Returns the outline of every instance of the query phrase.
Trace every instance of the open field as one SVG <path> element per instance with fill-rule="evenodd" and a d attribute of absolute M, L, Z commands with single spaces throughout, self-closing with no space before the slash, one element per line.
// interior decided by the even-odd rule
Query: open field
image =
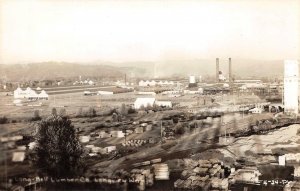
<path fill-rule="evenodd" d="M 94 107 L 98 110 L 105 108 L 109 108 L 120 107 L 122 103 L 129 105 L 133 104 L 137 97 L 150 97 L 146 95 L 138 95 L 134 92 L 129 92 L 121 93 L 110 95 L 100 95 L 84 96 L 83 93 L 84 89 L 81 89 L 80 92 L 66 93 L 68 92 L 61 92 L 58 94 L 49 95 L 49 100 L 37 101 L 27 102 L 29 101 L 24 100 L 25 103 L 24 106 L 17 106 L 13 105 L 14 96 L 6 96 L 6 92 L 1 94 L 0 105 L 1 106 L 0 115 L 4 115 L 8 117 L 19 118 L 27 118 L 32 116 L 34 110 L 39 110 L 41 116 L 46 116 L 51 113 L 51 109 L 54 107 L 58 109 L 64 107 L 66 110 L 68 115 L 73 115 L 77 112 L 79 108 L 83 108 Z M 165 96 L 159 94 L 154 97 L 159 100 L 167 100 L 171 101 L 179 106 L 187 107 L 191 108 L 195 107 L 196 108 L 201 107 L 199 108 L 211 107 L 211 105 L 227 105 L 253 102 L 253 101 L 257 102 L 261 101 L 257 97 L 253 96 L 242 97 L 232 96 L 215 96 L 215 103 L 212 103 L 211 98 L 207 96 L 187 95 L 182 96 L 177 98 L 173 98 Z M 112 87 L 102 87 L 101 90 L 105 90 L 109 91 L 115 89 Z M 42 106 L 26 106 L 29 105 L 37 105 L 42 102 Z M 96 89 L 100 91 L 100 88 Z"/>
<path fill-rule="evenodd" d="M 8 96 L 2 95 L 0 103 L 1 107 L 0 115 L 4 115 L 8 117 L 8 118 L 12 117 L 17 118 L 23 118 L 21 117 L 27 118 L 32 116 L 34 110 L 39 110 L 41 115 L 42 116 L 46 116 L 50 114 L 53 107 L 57 108 L 59 111 L 59 108 L 65 108 L 68 115 L 73 115 L 77 112 L 79 108 L 84 108 L 93 107 L 97 108 L 114 107 L 120 107 L 122 103 L 128 104 L 132 104 L 134 101 L 136 96 L 131 92 L 127 93 L 117 94 L 106 96 L 100 96 L 96 95 L 90 96 L 84 96 L 83 92 L 71 93 L 60 94 L 54 95 L 49 95 L 49 100 L 39 100 L 31 102 L 26 102 L 32 105 L 42 103 L 42 106 L 17 106 L 13 105 L 13 100 L 14 100 L 13 96 Z"/>

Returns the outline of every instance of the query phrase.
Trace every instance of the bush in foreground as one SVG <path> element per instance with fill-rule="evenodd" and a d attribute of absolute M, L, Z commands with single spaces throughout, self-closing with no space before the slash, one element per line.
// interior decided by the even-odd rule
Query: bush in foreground
<path fill-rule="evenodd" d="M 35 153 L 35 164 L 38 169 L 43 173 L 55 178 L 62 177 L 73 177 L 80 174 L 83 170 L 83 155 L 84 151 L 75 133 L 75 127 L 71 124 L 71 120 L 66 117 L 56 116 L 54 115 L 44 120 L 39 123 L 38 130 L 36 137 L 35 136 L 37 145 L 34 151 Z"/>
<path fill-rule="evenodd" d="M 0 124 L 4 124 L 8 123 L 8 118 L 4 116 L 2 117 L 0 117 Z"/>

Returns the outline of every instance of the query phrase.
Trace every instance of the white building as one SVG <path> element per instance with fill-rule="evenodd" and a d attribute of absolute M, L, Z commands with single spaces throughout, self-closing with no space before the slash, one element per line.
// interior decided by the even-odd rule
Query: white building
<path fill-rule="evenodd" d="M 14 92 L 14 98 L 17 99 L 21 99 L 25 98 L 30 99 L 48 99 L 48 95 L 43 89 L 40 94 L 38 94 L 33 90 L 29 87 L 27 87 L 27 89 L 23 91 L 22 89 L 18 87 Z"/>
<path fill-rule="evenodd" d="M 48 100 L 49 97 L 47 93 L 46 93 L 43 89 L 39 95 L 38 93 L 38 99 L 43 99 Z"/>
<path fill-rule="evenodd" d="M 25 158 L 25 152 L 13 152 L 12 161 L 15 162 L 23 162 Z"/>
<path fill-rule="evenodd" d="M 171 109 L 172 105 L 172 102 L 170 101 L 157 101 L 156 100 L 155 105 L 162 107 L 170 107 Z"/>
<path fill-rule="evenodd" d="M 240 87 L 240 89 L 244 90 L 249 89 L 259 88 L 263 88 L 267 87 L 263 84 L 251 83 L 247 83 L 249 84 L 245 84 Z"/>
<path fill-rule="evenodd" d="M 160 94 L 165 95 L 175 95 L 180 94 L 183 92 L 178 90 L 173 90 L 171 91 L 165 91 Z"/>
<path fill-rule="evenodd" d="M 143 81 L 145 80 L 141 80 L 140 82 L 139 80 L 139 86 L 145 87 L 148 86 L 155 86 L 156 84 L 157 83 L 153 80 L 149 81 L 150 80 Z"/>
<path fill-rule="evenodd" d="M 145 80 L 147 81 L 142 80 L 140 81 L 139 82 L 139 86 L 143 87 L 150 86 L 173 86 L 175 83 L 173 81 L 169 81 L 165 80 L 166 81 L 159 80 L 161 81 L 149 80 Z"/>
<path fill-rule="evenodd" d="M 296 60 L 285 60 L 284 63 L 284 101 L 285 113 L 291 113 L 298 114 L 298 110 L 299 100 L 298 102 L 299 94 L 298 86 L 299 74 L 298 61 Z"/>
<path fill-rule="evenodd" d="M 147 108 L 145 107 L 151 106 L 149 107 L 153 107 L 153 106 L 155 102 L 155 98 L 137 98 L 135 102 L 134 103 L 134 108 L 136 109 L 140 109 L 142 107 Z"/>
<path fill-rule="evenodd" d="M 90 85 L 95 85 L 95 83 L 91 80 L 89 80 L 88 83 Z"/>
<path fill-rule="evenodd" d="M 263 112 L 263 109 L 261 108 L 252 108 L 254 109 L 250 109 L 249 112 L 259 114 Z"/>
<path fill-rule="evenodd" d="M 108 146 L 103 149 L 105 149 L 107 153 L 111 153 L 111 152 L 116 150 L 116 146 Z"/>
<path fill-rule="evenodd" d="M 113 95 L 113 92 L 111 91 L 99 91 L 98 90 L 97 95 Z"/>
<path fill-rule="evenodd" d="M 160 86 L 173 86 L 174 84 L 174 82 L 172 81 L 160 81 L 156 83 Z"/>
<path fill-rule="evenodd" d="M 120 130 L 115 130 L 117 131 L 111 131 L 110 133 L 112 137 L 114 137 L 121 138 L 125 136 L 124 132 Z"/>
<path fill-rule="evenodd" d="M 203 94 L 203 88 L 199 88 L 198 90 L 184 90 L 183 93 L 186 94 Z"/>
<path fill-rule="evenodd" d="M 192 75 L 193 76 L 189 76 L 189 83 L 192 84 L 196 83 L 196 77 Z"/>
<path fill-rule="evenodd" d="M 92 92 L 88 91 L 84 91 L 83 93 L 85 96 L 90 95 L 92 95 Z"/>
<path fill-rule="evenodd" d="M 17 99 L 26 98 L 27 93 L 24 91 L 19 87 L 15 90 L 14 91 L 14 98 Z"/>

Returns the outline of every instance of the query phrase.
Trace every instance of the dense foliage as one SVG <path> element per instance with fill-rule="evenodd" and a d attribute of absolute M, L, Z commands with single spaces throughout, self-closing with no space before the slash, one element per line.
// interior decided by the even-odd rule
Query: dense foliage
<path fill-rule="evenodd" d="M 40 122 L 36 136 L 36 141 L 37 145 L 35 148 L 35 154 L 36 158 L 35 163 L 37 167 L 41 172 L 45 173 L 50 176 L 57 178 L 58 177 L 70 177 L 75 176 L 81 173 L 83 169 L 82 157 L 84 151 L 75 133 L 75 129 L 71 122 L 67 117 L 63 117 L 55 115 L 54 115 Z"/>
<path fill-rule="evenodd" d="M 4 116 L 2 117 L 0 117 L 0 124 L 4 124 L 8 123 L 8 118 Z"/>

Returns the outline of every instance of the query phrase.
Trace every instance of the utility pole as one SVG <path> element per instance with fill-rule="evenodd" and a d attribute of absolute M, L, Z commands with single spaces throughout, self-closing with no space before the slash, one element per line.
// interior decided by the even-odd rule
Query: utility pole
<path fill-rule="evenodd" d="M 284 105 L 284 87 L 281 88 L 281 93 L 282 95 L 281 94 L 282 100 L 282 105 Z"/>
<path fill-rule="evenodd" d="M 161 122 L 160 126 L 161 128 L 160 127 L 161 131 L 161 144 L 163 140 L 163 136 L 162 123 L 162 119 Z"/>
<path fill-rule="evenodd" d="M 8 185 L 7 170 L 7 145 L 8 144 L 4 143 L 5 147 L 4 145 L 3 150 L 4 148 L 3 153 L 2 151 L 4 158 L 5 156 L 4 161 L 4 177 L 5 185 L 5 189 L 8 189 Z"/>
<path fill-rule="evenodd" d="M 226 124 L 224 122 L 225 130 L 225 143 L 227 143 L 226 130 Z"/>
<path fill-rule="evenodd" d="M 242 107 L 242 118 L 244 118 L 244 109 L 246 108 Z"/>
<path fill-rule="evenodd" d="M 127 129 L 125 125 L 124 128 L 124 137 L 125 143 L 126 145 L 126 141 L 127 131 L 126 133 Z"/>

